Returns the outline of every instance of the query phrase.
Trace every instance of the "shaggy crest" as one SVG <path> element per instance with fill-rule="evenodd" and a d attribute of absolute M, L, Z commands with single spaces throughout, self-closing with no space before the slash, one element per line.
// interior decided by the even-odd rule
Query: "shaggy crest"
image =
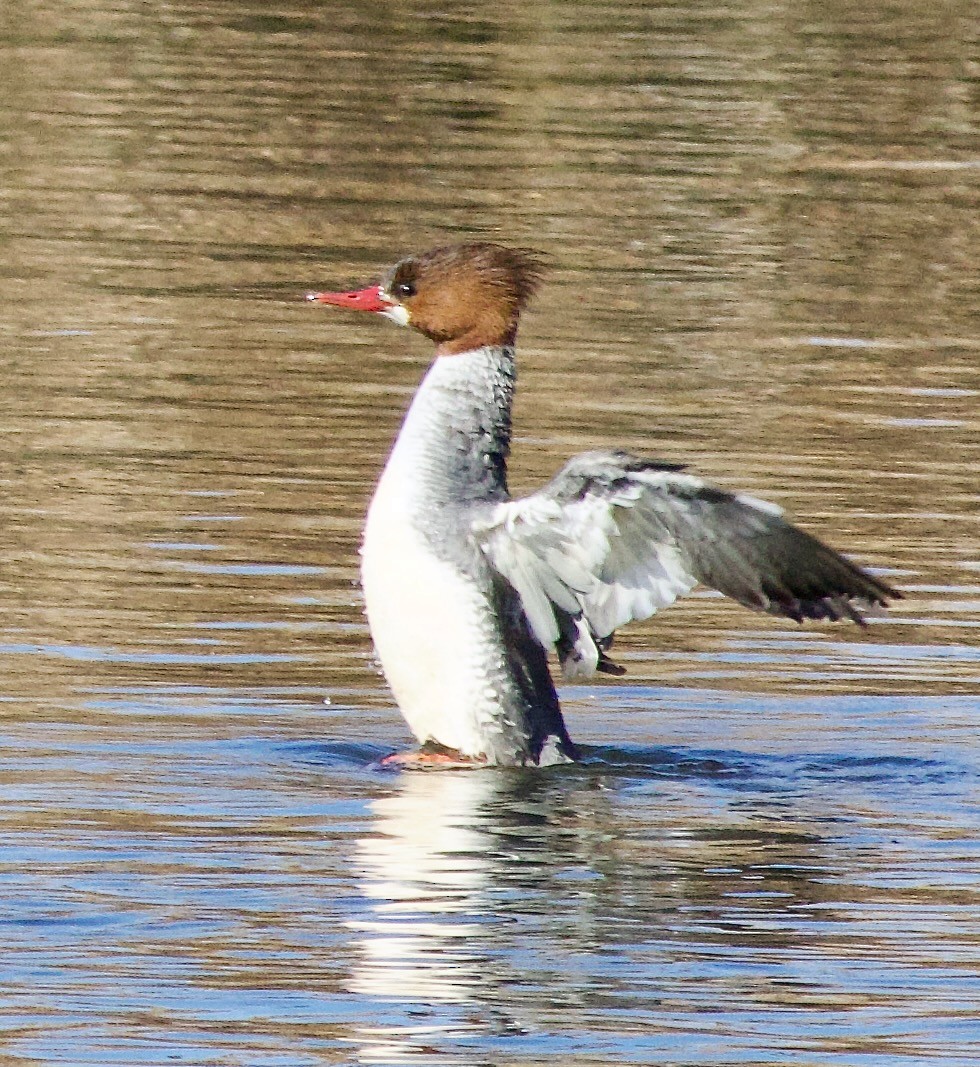
<path fill-rule="evenodd" d="M 409 324 L 437 343 L 440 355 L 453 354 L 488 345 L 513 344 L 520 315 L 538 288 L 545 269 L 539 253 L 529 249 L 504 247 L 486 241 L 439 247 L 402 260 L 390 270 L 380 286 L 385 295 L 405 307 L 409 314 Z"/>

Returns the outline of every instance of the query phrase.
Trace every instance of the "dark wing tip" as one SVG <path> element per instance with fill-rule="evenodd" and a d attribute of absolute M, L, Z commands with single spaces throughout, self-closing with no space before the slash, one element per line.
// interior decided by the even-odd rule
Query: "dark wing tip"
<path fill-rule="evenodd" d="M 835 621 L 849 620 L 865 628 L 868 624 L 866 615 L 880 614 L 880 609 L 886 609 L 892 600 L 903 599 L 903 594 L 806 532 L 787 524 L 782 533 L 790 550 L 781 561 L 782 565 L 763 577 L 762 592 L 768 602 L 764 608 L 768 613 L 787 617 L 801 623 L 808 620 Z"/>
<path fill-rule="evenodd" d="M 697 490 L 692 497 L 693 514 L 702 528 L 695 532 L 688 526 L 686 544 L 694 565 L 693 570 L 700 580 L 750 608 L 802 622 L 809 620 L 841 621 L 848 620 L 866 626 L 865 612 L 887 607 L 892 600 L 903 598 L 900 592 L 851 561 L 814 536 L 787 521 L 779 514 L 748 498 L 708 487 Z"/>
<path fill-rule="evenodd" d="M 888 601 L 879 599 L 871 600 L 865 597 L 854 597 L 844 594 L 829 594 L 819 598 L 808 600 L 772 598 L 764 609 L 767 613 L 788 618 L 801 624 L 807 621 L 836 621 L 849 620 L 864 628 L 868 626 L 866 614 L 872 614 L 888 606 Z"/>

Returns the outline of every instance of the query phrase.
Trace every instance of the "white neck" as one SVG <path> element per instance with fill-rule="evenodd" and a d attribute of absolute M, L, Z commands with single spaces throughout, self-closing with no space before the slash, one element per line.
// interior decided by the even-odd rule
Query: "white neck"
<path fill-rule="evenodd" d="M 514 387 L 514 353 L 512 348 L 485 347 L 465 353 L 438 357 L 431 365 L 415 395 L 396 440 L 377 491 L 412 497 L 422 507 L 506 498 L 506 466 L 510 436 L 510 413 Z"/>

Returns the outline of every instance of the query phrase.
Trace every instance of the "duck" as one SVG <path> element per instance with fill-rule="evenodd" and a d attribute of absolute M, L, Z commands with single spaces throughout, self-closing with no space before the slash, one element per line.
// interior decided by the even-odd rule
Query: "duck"
<path fill-rule="evenodd" d="M 522 498 L 511 498 L 507 479 L 519 320 L 544 277 L 544 258 L 533 250 L 483 240 L 441 246 L 400 259 L 374 284 L 358 290 L 307 293 L 309 301 L 383 317 L 418 331 L 435 344 L 434 356 L 408 408 L 368 507 L 361 550 L 361 576 L 367 620 L 383 675 L 419 748 L 385 757 L 383 764 L 415 769 L 548 766 L 582 759 L 563 718 L 551 665 L 553 661 L 566 681 L 625 673 L 610 655 L 615 634 L 622 626 L 651 617 L 700 585 L 718 591 L 747 608 L 796 621 L 845 619 L 864 626 L 866 613 L 879 613 L 902 594 L 786 518 L 780 507 L 752 496 L 715 487 L 681 466 L 618 450 L 591 450 L 572 457 L 544 487 Z"/>

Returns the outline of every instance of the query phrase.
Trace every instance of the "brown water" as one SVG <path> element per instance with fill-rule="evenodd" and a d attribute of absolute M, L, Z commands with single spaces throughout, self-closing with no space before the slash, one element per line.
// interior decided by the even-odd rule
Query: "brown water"
<path fill-rule="evenodd" d="M 980 314 L 980 32 L 974 3 L 592 3 L 378 4 L 7 0 L 0 17 L 0 697 L 3 804 L 0 837 L 0 1064 L 835 1064 L 980 1064 L 980 766 L 976 742 L 980 697 Z M 564 691 L 572 734 L 594 748 L 587 767 L 544 773 L 383 775 L 367 765 L 409 739 L 374 667 L 356 585 L 356 548 L 366 500 L 429 348 L 396 327 L 304 305 L 305 289 L 367 283 L 402 253 L 473 235 L 535 246 L 550 255 L 551 279 L 523 327 L 513 484 L 531 488 L 577 449 L 612 444 L 691 464 L 702 475 L 770 498 L 908 591 L 888 621 L 870 628 L 792 627 L 701 594 L 621 639 L 626 680 Z"/>

